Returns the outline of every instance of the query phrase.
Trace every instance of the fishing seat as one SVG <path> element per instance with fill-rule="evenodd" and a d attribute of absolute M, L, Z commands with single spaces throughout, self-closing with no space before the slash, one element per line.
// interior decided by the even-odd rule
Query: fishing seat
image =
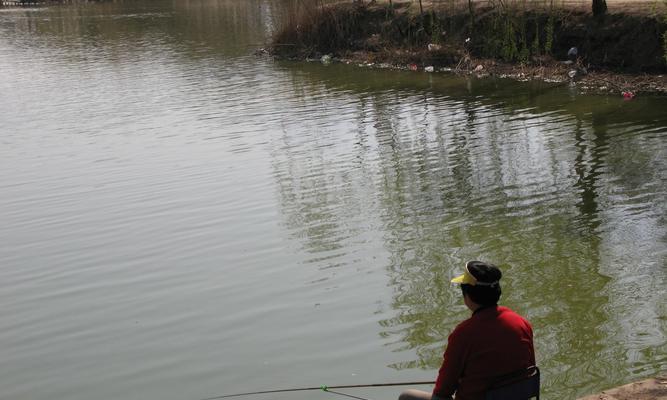
<path fill-rule="evenodd" d="M 524 370 L 521 370 L 501 377 L 489 388 L 485 394 L 485 400 L 526 400 L 534 398 L 539 400 L 540 382 L 540 372 L 537 366 L 531 366 Z"/>

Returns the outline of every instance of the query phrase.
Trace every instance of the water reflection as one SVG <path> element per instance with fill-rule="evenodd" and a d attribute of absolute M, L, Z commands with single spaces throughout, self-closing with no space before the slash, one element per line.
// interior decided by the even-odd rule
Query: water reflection
<path fill-rule="evenodd" d="M 394 315 L 381 321 L 381 335 L 394 351 L 412 350 L 416 357 L 389 365 L 394 369 L 438 367 L 446 337 L 454 325 L 469 315 L 462 305 L 459 292 L 448 283 L 467 259 L 478 258 L 497 261 L 505 268 L 504 303 L 527 315 L 536 327 L 538 357 L 545 372 L 545 394 L 568 399 L 631 379 L 627 373 L 640 375 L 661 370 L 665 360 L 648 361 L 649 348 L 666 348 L 662 284 L 665 273 L 664 177 L 667 166 L 664 159 L 665 116 L 651 106 L 641 110 L 641 115 L 619 115 L 619 108 L 639 109 L 643 106 L 602 98 L 571 97 L 566 89 L 541 84 L 518 87 L 502 81 L 469 81 L 387 72 L 347 71 L 343 68 L 303 65 L 295 73 L 299 75 L 297 92 L 307 96 L 326 89 L 330 96 L 348 98 L 347 107 L 354 107 L 362 146 L 356 149 L 363 160 L 373 160 L 376 171 L 373 180 L 379 199 L 377 212 L 383 227 L 385 246 L 391 255 L 387 269 L 393 289 Z M 650 250 L 640 255 L 612 237 L 631 235 L 635 228 L 626 226 L 629 220 L 652 227 L 642 232 Z M 638 298 L 634 290 L 621 284 L 638 271 L 626 263 L 628 249 L 648 271 L 641 281 L 641 293 L 652 293 L 646 299 Z M 649 188 L 641 200 L 619 198 L 639 176 L 646 177 Z M 649 328 L 653 334 L 635 334 L 630 326 Z M 643 121 L 641 127 L 628 128 L 633 117 Z M 334 166 L 323 164 L 318 167 L 336 175 Z M 640 345 L 636 338 L 652 337 Z M 638 309 L 641 318 L 628 315 Z"/>
<path fill-rule="evenodd" d="M 144 52 L 159 43 L 180 51 L 189 57 L 207 56 L 213 53 L 219 56 L 245 56 L 266 44 L 269 37 L 280 25 L 287 13 L 299 6 L 299 0 L 187 0 L 183 1 L 153 1 L 149 2 L 125 1 L 104 2 L 92 4 L 83 3 L 62 7 L 11 9 L 6 14 L 14 28 L 26 33 L 49 39 L 48 46 L 60 46 L 71 49 L 87 50 L 81 57 L 89 55 L 90 47 L 107 48 L 112 52 Z M 29 37 L 9 35 L 9 40 L 17 40 L 28 43 Z"/>
<path fill-rule="evenodd" d="M 134 1 L 14 10 L 0 12 L 0 94 L 5 108 L 0 119 L 6 174 L 2 175 L 5 242 L 43 245 L 41 253 L 6 251 L 1 274 L 29 286 L 43 264 L 55 269 L 71 287 L 48 282 L 34 287 L 34 299 L 17 289 L 8 293 L 10 316 L 33 319 L 0 337 L 9 347 L 18 367 L 8 374 L 9 394 L 59 393 L 68 398 L 85 397 L 105 385 L 104 398 L 152 398 L 165 381 L 183 383 L 217 393 L 222 383 L 232 385 L 270 362 L 298 365 L 297 375 L 314 374 L 324 360 L 363 365 L 381 359 L 391 370 L 376 369 L 381 377 L 409 369 L 438 367 L 446 336 L 468 313 L 449 281 L 469 258 L 498 261 L 505 271 L 503 302 L 529 317 L 535 326 L 538 352 L 547 397 L 570 398 L 651 374 L 667 366 L 667 314 L 664 287 L 667 282 L 667 176 L 665 99 L 639 98 L 629 103 L 611 97 L 580 96 L 561 86 L 363 69 L 352 66 L 272 62 L 251 55 L 299 0 L 192 0 L 143 2 Z M 93 343 L 121 356 L 99 371 L 95 345 L 76 353 L 79 342 L 61 334 L 63 325 L 47 307 L 39 319 L 29 309 L 54 292 L 65 310 L 75 309 L 63 326 L 76 333 L 83 324 Z M 58 348 L 42 355 L 33 343 L 66 343 L 91 376 L 71 384 L 72 369 L 62 369 L 59 379 L 50 378 L 52 368 L 37 369 L 44 356 L 53 364 L 64 358 Z M 76 293 L 93 292 L 101 308 L 123 297 L 111 317 L 84 309 L 90 300 Z M 29 370 L 43 388 L 13 385 Z M 154 324 L 138 334 L 126 315 Z M 275 369 L 264 376 L 278 385 L 286 381 Z M 88 281 L 109 285 L 106 296 Z M 19 330 L 30 331 L 29 340 L 19 339 Z M 177 396 L 167 384 L 162 394 Z M 349 377 L 350 365 L 337 368 Z M 385 348 L 375 348 L 378 333 Z M 60 200 L 55 205 L 43 191 Z M 359 339 L 368 330 L 369 343 Z"/>

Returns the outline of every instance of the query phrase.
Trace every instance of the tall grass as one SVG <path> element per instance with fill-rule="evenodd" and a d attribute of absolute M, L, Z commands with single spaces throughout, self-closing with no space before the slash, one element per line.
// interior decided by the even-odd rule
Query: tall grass
<path fill-rule="evenodd" d="M 378 21 L 368 17 L 370 6 L 362 1 L 355 0 L 339 1 L 335 8 L 329 7 L 332 1 L 314 0 L 293 0 L 284 19 L 285 27 L 274 38 L 274 51 L 282 55 L 305 56 L 334 52 L 340 49 L 355 50 L 355 41 L 369 32 L 406 45 L 421 46 L 427 43 L 441 43 L 445 40 L 456 40 L 455 35 L 462 35 L 461 43 L 466 36 L 472 36 L 480 51 L 486 56 L 497 57 L 510 61 L 527 61 L 532 56 L 549 53 L 552 48 L 555 18 L 528 17 L 528 12 L 541 8 L 547 9 L 553 17 L 557 0 L 488 0 L 484 1 L 462 0 L 424 0 L 398 1 L 380 0 L 376 8 L 385 8 L 387 23 L 380 27 L 372 25 Z M 462 17 L 468 14 L 467 27 Z M 481 20 L 475 20 L 477 11 Z M 396 14 L 399 7 L 403 12 Z"/>
<path fill-rule="evenodd" d="M 667 29 L 663 34 L 663 41 L 664 57 L 666 64 L 667 62 Z M 664 19 L 666 25 L 667 23 L 667 9 L 665 12 Z M 664 0 L 664 3 L 667 8 L 667 0 Z"/>
<path fill-rule="evenodd" d="M 551 54 L 554 39 L 555 25 L 561 11 L 558 0 L 543 0 L 539 1 L 523 0 L 489 0 L 487 5 L 479 11 L 482 16 L 475 23 L 471 23 L 471 33 L 476 52 L 484 56 L 515 62 L 527 62 L 538 57 Z"/>
<path fill-rule="evenodd" d="M 357 1 L 337 2 L 317 0 L 294 0 L 285 17 L 285 26 L 274 37 L 274 51 L 278 54 L 300 56 L 310 56 L 317 53 L 329 53 L 341 48 L 349 47 L 353 38 L 360 36 L 364 28 L 360 22 L 362 14 L 366 8 Z M 339 3 L 336 7 L 329 7 L 333 3 Z"/>
<path fill-rule="evenodd" d="M 459 57 L 464 54 L 524 63 L 547 63 L 554 58 L 564 58 L 568 48 L 575 45 L 586 51 L 586 57 L 606 65 L 633 65 L 637 68 L 655 64 L 650 55 L 663 61 L 663 51 L 648 50 L 642 53 L 643 60 L 628 58 L 627 51 L 613 46 L 604 51 L 592 44 L 591 35 L 605 35 L 605 26 L 601 24 L 585 25 L 591 23 L 590 9 L 570 8 L 571 3 L 564 0 L 409 0 L 379 0 L 371 5 L 370 0 L 359 1 L 349 0 L 340 1 L 335 7 L 329 7 L 330 1 L 318 0 L 286 0 L 291 7 L 286 17 L 287 24 L 274 38 L 274 53 L 280 56 L 309 57 L 330 53 L 341 56 L 357 51 L 382 52 L 391 58 L 406 54 L 419 59 L 436 56 L 430 52 L 432 48 L 442 49 L 441 57 Z M 640 38 L 642 33 L 632 27 L 632 21 L 645 21 L 640 18 L 628 17 L 627 21 L 616 28 Z M 664 60 L 667 61 L 667 33 L 653 38 L 652 46 L 664 47 Z"/>

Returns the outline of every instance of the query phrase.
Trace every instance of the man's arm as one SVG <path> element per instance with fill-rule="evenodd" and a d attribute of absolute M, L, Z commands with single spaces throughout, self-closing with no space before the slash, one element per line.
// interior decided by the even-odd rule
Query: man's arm
<path fill-rule="evenodd" d="M 465 346 L 465 337 L 461 333 L 458 326 L 450 335 L 448 339 L 448 344 L 443 356 L 443 362 L 440 368 L 433 392 L 433 397 L 445 400 L 451 399 L 457 388 L 459 380 L 463 372 L 466 351 Z"/>

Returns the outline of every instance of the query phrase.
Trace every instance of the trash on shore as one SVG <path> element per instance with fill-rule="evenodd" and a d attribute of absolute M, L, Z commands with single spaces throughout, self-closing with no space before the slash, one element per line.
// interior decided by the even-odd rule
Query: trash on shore
<path fill-rule="evenodd" d="M 583 92 L 612 93 L 620 94 L 625 101 L 633 100 L 638 94 L 653 93 L 667 94 L 667 76 L 661 75 L 635 77 L 627 75 L 616 75 L 612 73 L 601 71 L 589 71 L 587 67 L 577 65 L 566 68 L 561 61 L 556 61 L 551 65 L 545 65 L 537 67 L 522 66 L 520 70 L 510 64 L 500 63 L 492 60 L 474 59 L 467 58 L 465 68 L 456 68 L 434 64 L 421 66 L 415 62 L 410 63 L 392 62 L 385 60 L 378 62 L 371 62 L 371 58 L 368 53 L 356 53 L 352 58 L 339 58 L 331 54 L 324 57 L 325 62 L 331 56 L 330 63 L 340 62 L 346 64 L 354 64 L 361 68 L 370 68 L 418 71 L 422 70 L 428 73 L 440 72 L 462 74 L 473 74 L 478 78 L 493 76 L 521 81 L 539 80 L 551 84 L 569 84 Z M 310 62 L 322 62 L 323 56 L 316 58 L 305 58 Z"/>
<path fill-rule="evenodd" d="M 361 1 L 347 2 L 327 8 L 327 12 L 292 22 L 274 35 L 270 54 L 279 59 L 310 60 L 321 61 L 322 54 L 331 54 L 333 64 L 340 58 L 358 65 L 367 63 L 388 64 L 397 69 L 417 71 L 424 71 L 426 66 L 433 66 L 435 72 L 449 66 L 455 73 L 515 77 L 519 80 L 546 80 L 552 82 L 576 82 L 594 92 L 601 86 L 611 87 L 617 94 L 624 90 L 632 90 L 635 94 L 652 93 L 667 95 L 667 79 L 656 74 L 665 72 L 663 40 L 656 40 L 655 32 L 663 32 L 663 16 L 624 11 L 621 18 L 615 18 L 604 24 L 593 24 L 588 14 L 571 13 L 557 14 L 529 7 L 530 12 L 524 16 L 532 28 L 524 34 L 515 31 L 516 27 L 510 26 L 512 32 L 505 32 L 504 26 L 497 26 L 496 12 L 481 13 L 474 18 L 475 36 L 471 38 L 467 23 L 459 23 L 468 20 L 467 12 L 462 9 L 451 14 L 445 8 L 433 11 L 428 18 L 414 18 L 406 3 L 405 7 L 392 7 L 391 2 Z M 511 33 L 518 40 L 510 46 L 487 46 L 487 42 L 502 41 Z M 483 70 L 474 70 L 478 65 L 482 65 Z M 329 26 L 339 27 L 330 32 Z M 452 30 L 445 33 L 445 26 Z"/>
<path fill-rule="evenodd" d="M 567 57 L 569 61 L 574 62 L 577 60 L 578 55 L 578 51 L 577 47 L 572 47 L 568 50 L 567 55 Z"/>

